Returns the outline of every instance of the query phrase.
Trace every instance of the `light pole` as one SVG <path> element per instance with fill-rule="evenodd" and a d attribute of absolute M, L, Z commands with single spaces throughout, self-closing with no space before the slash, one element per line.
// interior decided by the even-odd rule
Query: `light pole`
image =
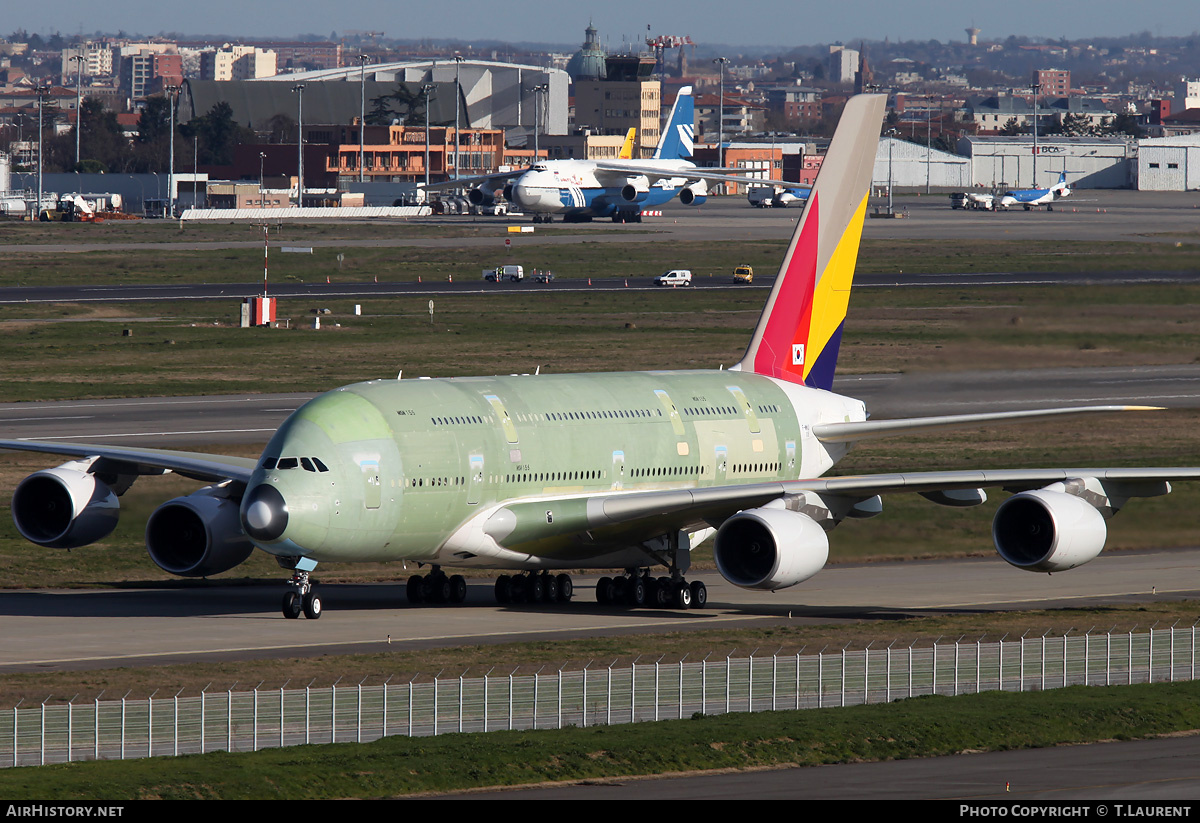
<path fill-rule="evenodd" d="M 75 160 L 76 168 L 78 169 L 81 157 L 81 136 L 82 122 L 81 99 L 81 87 L 82 68 L 84 61 L 84 57 L 77 54 L 70 57 L 68 62 L 74 61 L 78 61 L 77 72 L 77 94 L 76 117 L 76 145 Z"/>
<path fill-rule="evenodd" d="M 303 83 L 298 83 L 292 87 L 292 91 L 298 94 L 298 156 L 297 207 L 303 207 L 303 91 L 307 85 Z"/>
<path fill-rule="evenodd" d="M 724 168 L 723 137 L 724 101 L 724 91 L 723 93 L 725 65 L 730 61 L 725 57 L 718 57 L 712 61 L 719 65 L 720 81 L 720 89 L 718 126 L 719 132 L 718 144 L 719 152 L 719 167 Z M 724 188 L 722 184 L 722 192 Z"/>
<path fill-rule="evenodd" d="M 888 150 L 888 201 L 887 212 L 889 216 L 893 214 L 893 203 L 892 198 L 893 178 L 892 153 L 895 139 L 898 134 L 897 129 L 888 129 L 885 135 L 889 137 Z"/>
<path fill-rule="evenodd" d="M 174 217 L 175 213 L 174 149 L 173 151 L 175 125 L 174 122 L 175 110 L 178 94 L 181 89 L 180 86 L 170 85 L 165 88 L 170 107 L 169 116 L 170 124 L 169 147 L 168 204 L 168 213 L 170 217 Z"/>
<path fill-rule="evenodd" d="M 364 182 L 364 172 L 365 138 L 364 132 L 365 126 L 365 66 L 370 60 L 369 56 L 360 53 L 357 58 L 360 63 L 360 121 L 359 125 L 360 139 L 359 166 L 359 183 Z"/>
<path fill-rule="evenodd" d="M 1034 83 L 1031 87 L 1033 94 L 1033 127 L 1032 131 L 1033 137 L 1032 183 L 1031 188 L 1037 188 L 1037 174 L 1036 176 L 1038 153 L 1038 94 L 1042 84 Z"/>
<path fill-rule="evenodd" d="M 35 220 L 40 219 L 41 215 L 43 192 L 43 97 L 48 88 L 40 85 L 35 87 L 38 100 L 38 163 L 37 167 L 38 193 Z"/>
<path fill-rule="evenodd" d="M 461 92 L 460 73 L 461 65 L 464 59 L 461 55 L 456 54 L 454 58 L 456 65 L 456 81 L 455 98 L 456 104 L 455 127 L 454 137 L 455 141 L 455 149 L 454 158 L 455 170 L 454 179 L 457 181 L 459 177 L 459 152 L 460 140 L 459 136 L 460 120 L 460 108 Z"/>
<path fill-rule="evenodd" d="M 927 175 L 926 194 L 931 193 L 931 110 L 927 101 L 926 107 L 927 115 L 927 146 L 926 159 Z"/>
<path fill-rule="evenodd" d="M 431 83 L 423 84 L 421 91 L 424 100 L 425 116 L 425 153 L 424 157 L 425 177 L 425 186 L 427 190 L 430 183 L 430 122 L 429 109 L 430 93 L 434 90 L 435 86 Z"/>
<path fill-rule="evenodd" d="M 534 142 L 535 154 L 532 162 L 537 162 L 539 155 L 540 108 L 541 96 L 549 90 L 549 84 L 539 84 L 532 89 L 535 95 L 535 112 L 534 135 Z"/>
<path fill-rule="evenodd" d="M 264 208 L 264 174 L 266 153 L 260 151 L 260 167 L 259 190 L 259 207 Z"/>

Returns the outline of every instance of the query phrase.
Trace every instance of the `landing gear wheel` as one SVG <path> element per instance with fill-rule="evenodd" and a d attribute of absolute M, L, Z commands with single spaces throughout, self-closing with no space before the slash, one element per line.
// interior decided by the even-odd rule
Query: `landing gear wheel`
<path fill-rule="evenodd" d="M 564 573 L 558 575 L 556 579 L 557 583 L 559 601 L 564 603 L 571 601 L 573 594 L 573 582 L 570 576 Z"/>
<path fill-rule="evenodd" d="M 691 590 L 687 583 L 680 581 L 675 586 L 673 596 L 674 606 L 679 609 L 690 609 L 693 599 Z"/>
<path fill-rule="evenodd" d="M 615 589 L 612 578 L 608 577 L 602 577 L 597 581 L 596 588 L 596 595 L 597 603 L 601 605 L 607 605 L 613 602 Z"/>
<path fill-rule="evenodd" d="M 467 594 L 467 585 L 464 577 L 460 575 L 455 575 L 449 578 L 449 582 L 450 594 L 449 599 L 451 603 L 460 604 L 464 602 Z"/>
<path fill-rule="evenodd" d="M 641 607 L 645 605 L 647 601 L 647 587 L 645 581 L 639 577 L 630 581 L 628 589 L 627 603 L 634 607 Z"/>
<path fill-rule="evenodd" d="M 315 592 L 311 591 L 303 596 L 302 601 L 302 607 L 306 618 L 315 620 L 320 618 L 322 610 L 322 606 L 320 598 Z"/>
<path fill-rule="evenodd" d="M 406 587 L 406 593 L 408 601 L 411 605 L 417 605 L 424 602 L 423 579 L 422 575 L 413 575 L 408 579 Z"/>
<path fill-rule="evenodd" d="M 695 581 L 690 584 L 691 596 L 691 607 L 695 609 L 700 609 L 705 608 L 707 601 L 707 592 L 705 584 L 701 581 Z"/>
<path fill-rule="evenodd" d="M 538 576 L 541 578 L 546 603 L 556 603 L 559 599 L 559 592 L 557 580 L 554 576 L 544 573 Z"/>
<path fill-rule="evenodd" d="M 507 575 L 501 575 L 496 579 L 494 591 L 497 602 L 501 604 L 507 604 L 513 601 L 512 578 Z"/>
<path fill-rule="evenodd" d="M 302 609 L 301 597 L 296 592 L 288 591 L 283 596 L 281 605 L 281 609 L 284 617 L 290 619 L 295 619 L 299 617 Z"/>
<path fill-rule="evenodd" d="M 526 592 L 529 603 L 540 604 L 545 600 L 545 589 L 541 577 L 536 574 L 531 574 L 526 576 Z"/>

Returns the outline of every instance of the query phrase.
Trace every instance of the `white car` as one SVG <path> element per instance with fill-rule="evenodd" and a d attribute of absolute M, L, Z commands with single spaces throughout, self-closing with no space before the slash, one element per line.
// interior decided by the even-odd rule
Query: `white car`
<path fill-rule="evenodd" d="M 655 278 L 654 283 L 659 286 L 687 286 L 692 284 L 692 273 L 688 270 L 670 270 Z"/>

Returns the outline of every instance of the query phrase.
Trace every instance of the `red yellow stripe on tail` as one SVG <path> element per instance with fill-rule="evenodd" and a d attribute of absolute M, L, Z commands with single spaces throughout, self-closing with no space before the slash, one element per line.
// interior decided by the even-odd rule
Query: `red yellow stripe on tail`
<path fill-rule="evenodd" d="M 879 95 L 861 95 L 848 102 L 819 174 L 746 355 L 735 368 L 824 389 L 831 389 L 864 221 L 885 99 Z"/>

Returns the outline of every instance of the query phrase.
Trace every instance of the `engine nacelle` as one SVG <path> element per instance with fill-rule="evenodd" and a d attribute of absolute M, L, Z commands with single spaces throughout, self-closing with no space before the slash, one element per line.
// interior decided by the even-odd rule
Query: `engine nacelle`
<path fill-rule="evenodd" d="M 649 184 L 645 177 L 635 179 L 621 188 L 621 196 L 624 201 L 634 203 L 644 202 L 647 198 L 649 194 Z"/>
<path fill-rule="evenodd" d="M 77 548 L 102 539 L 112 532 L 118 521 L 119 501 L 108 485 L 86 470 L 90 464 L 85 461 L 73 461 L 51 469 L 37 472 L 24 479 L 14 491 L 11 506 L 13 520 L 20 534 L 33 543 L 52 548 Z"/>
<path fill-rule="evenodd" d="M 514 181 L 508 181 L 503 188 L 503 195 L 506 200 L 510 202 L 515 202 L 514 193 Z"/>
<path fill-rule="evenodd" d="M 806 515 L 780 508 L 757 508 L 743 511 L 726 520 L 717 533 L 714 544 L 714 555 L 719 571 L 730 582 L 745 589 L 774 590 L 789 587 L 810 578 L 823 568 L 828 558 L 829 541 L 823 528 Z"/>
<path fill-rule="evenodd" d="M 679 194 L 680 203 L 686 206 L 695 205 L 700 206 L 707 200 L 707 183 L 704 181 L 699 181 L 683 188 Z"/>
<path fill-rule="evenodd" d="M 153 562 L 165 571 L 179 576 L 200 577 L 215 575 L 233 568 L 245 561 L 255 548 L 242 530 L 239 514 L 239 502 L 214 495 L 210 486 L 191 495 L 177 498 L 162 504 L 149 518 L 146 529 L 146 548 Z"/>
<path fill-rule="evenodd" d="M 1003 559 L 1018 568 L 1035 572 L 1055 572 L 1074 568 L 1092 560 L 1100 554 L 1106 540 L 1106 528 L 1103 516 L 1097 509 L 1080 497 L 1056 491 L 1043 489 L 1018 493 L 1000 505 L 993 520 L 992 532 L 996 548 Z"/>
<path fill-rule="evenodd" d="M 470 188 L 467 194 L 467 199 L 472 205 L 479 206 L 491 206 L 495 204 L 495 190 L 486 190 L 481 187 Z"/>

